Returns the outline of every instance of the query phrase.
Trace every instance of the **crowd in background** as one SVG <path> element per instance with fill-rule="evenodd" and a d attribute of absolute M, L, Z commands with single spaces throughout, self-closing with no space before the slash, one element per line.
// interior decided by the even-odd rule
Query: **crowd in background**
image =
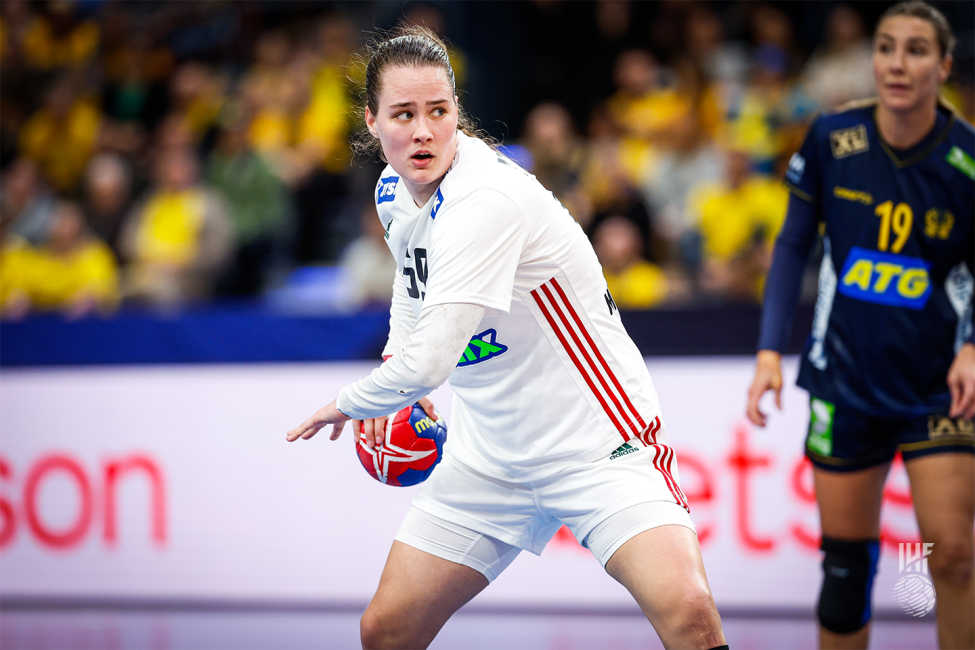
<path fill-rule="evenodd" d="M 366 32 L 406 22 L 426 25 L 449 39 L 463 104 L 510 157 L 530 171 L 564 203 L 592 240 L 617 305 L 625 309 L 731 301 L 758 301 L 788 199 L 780 173 L 815 113 L 873 95 L 870 30 L 883 8 L 829 3 L 552 1 L 509 3 L 34 2 L 3 0 L 0 14 L 0 316 L 10 320 L 53 309 L 74 317 L 142 304 L 167 310 L 214 299 L 317 295 L 319 305 L 348 308 L 388 302 L 395 271 L 371 197 L 382 162 L 354 156 L 352 143 L 362 127 L 357 87 L 364 73 L 358 62 Z M 963 35 L 947 99 L 971 120 L 974 108 L 970 33 Z M 819 31 L 809 44 L 797 35 L 811 31 L 800 5 L 816 4 Z"/>

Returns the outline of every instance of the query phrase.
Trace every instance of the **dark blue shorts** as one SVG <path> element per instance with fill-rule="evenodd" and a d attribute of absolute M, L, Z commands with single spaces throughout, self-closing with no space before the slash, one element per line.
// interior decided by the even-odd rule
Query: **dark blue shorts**
<path fill-rule="evenodd" d="M 890 462 L 894 457 L 899 450 L 905 461 L 929 454 L 956 452 L 975 453 L 975 427 L 972 420 L 947 417 L 947 408 L 942 412 L 911 418 L 877 418 L 810 396 L 810 422 L 805 445 L 805 454 L 817 468 L 834 471 L 854 471 Z"/>

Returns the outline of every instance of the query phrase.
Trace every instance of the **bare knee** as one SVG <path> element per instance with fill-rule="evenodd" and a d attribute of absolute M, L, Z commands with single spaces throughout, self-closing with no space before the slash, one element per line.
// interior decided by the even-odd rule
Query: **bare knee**
<path fill-rule="evenodd" d="M 415 647 L 404 633 L 406 626 L 401 626 L 390 616 L 382 614 L 370 605 L 364 613 L 360 621 L 360 633 L 361 643 L 364 650 L 376 650 Z"/>
<path fill-rule="evenodd" d="M 973 548 L 970 542 L 960 541 L 962 542 L 944 542 L 936 543 L 931 554 L 928 559 L 929 569 L 935 582 L 951 586 L 964 586 L 970 582 L 975 572 L 975 557 L 973 557 Z"/>
<path fill-rule="evenodd" d="M 712 648 L 725 643 L 721 627 L 720 619 L 710 593 L 704 591 L 676 601 L 667 613 L 663 622 L 672 645 L 680 647 L 689 647 Z"/>

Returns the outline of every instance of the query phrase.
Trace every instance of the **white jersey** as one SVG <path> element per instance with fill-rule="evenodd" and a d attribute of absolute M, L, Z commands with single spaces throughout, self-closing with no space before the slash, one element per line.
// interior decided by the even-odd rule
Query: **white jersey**
<path fill-rule="evenodd" d="M 449 379 L 455 397 L 446 453 L 488 476 L 526 480 L 552 472 L 561 461 L 586 461 L 604 457 L 631 438 L 663 445 L 658 399 L 642 356 L 625 331 L 594 252 L 585 234 L 561 203 L 531 175 L 481 141 L 458 132 L 457 152 L 452 166 L 429 203 L 419 208 L 393 169 L 387 165 L 376 189 L 377 208 L 403 284 L 397 290 L 401 310 L 404 288 L 415 319 L 426 306 L 469 302 L 486 308 L 485 316 Z M 412 319 L 397 317 L 395 299 L 388 352 L 393 355 L 409 334 Z"/>

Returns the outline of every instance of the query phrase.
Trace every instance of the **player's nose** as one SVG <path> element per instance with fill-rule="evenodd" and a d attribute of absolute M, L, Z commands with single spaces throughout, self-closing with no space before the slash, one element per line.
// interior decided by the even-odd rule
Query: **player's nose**
<path fill-rule="evenodd" d="M 433 136 L 428 119 L 421 115 L 419 118 L 414 121 L 415 128 L 414 129 L 413 142 L 425 142 L 431 140 Z"/>

